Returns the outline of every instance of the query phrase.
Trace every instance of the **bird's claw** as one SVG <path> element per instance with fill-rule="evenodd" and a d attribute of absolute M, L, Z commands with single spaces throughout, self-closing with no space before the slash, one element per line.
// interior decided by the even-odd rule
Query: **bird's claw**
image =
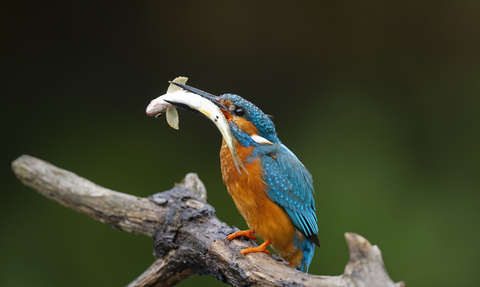
<path fill-rule="evenodd" d="M 269 250 L 266 249 L 265 250 L 263 246 L 259 246 L 257 247 L 252 247 L 246 248 L 240 251 L 241 255 L 242 259 L 243 258 L 245 254 L 256 252 L 263 252 L 267 254 L 268 255 L 270 254 Z"/>
<path fill-rule="evenodd" d="M 253 240 L 258 241 L 258 239 L 253 235 L 251 235 L 255 232 L 251 230 L 248 230 L 244 231 L 237 231 L 233 233 L 226 236 L 224 240 L 226 242 L 234 239 L 234 238 L 242 236 L 245 237 L 249 238 Z"/>

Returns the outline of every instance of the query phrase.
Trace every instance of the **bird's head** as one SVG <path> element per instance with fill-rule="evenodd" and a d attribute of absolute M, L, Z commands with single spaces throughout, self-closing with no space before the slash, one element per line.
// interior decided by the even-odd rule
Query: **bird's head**
<path fill-rule="evenodd" d="M 188 91 L 199 95 L 215 103 L 223 113 L 230 127 L 232 134 L 239 143 L 247 147 L 259 144 L 282 144 L 278 138 L 274 125 L 269 116 L 264 113 L 260 109 L 250 102 L 239 96 L 234 94 L 224 94 L 220 96 L 216 96 L 192 87 L 179 83 L 172 83 Z"/>
<path fill-rule="evenodd" d="M 222 111 L 230 126 L 232 133 L 239 143 L 247 147 L 262 142 L 267 143 L 280 144 L 274 125 L 269 116 L 264 113 L 256 106 L 250 102 L 239 96 L 234 94 L 225 94 L 215 99 L 215 100 L 223 105 Z"/>

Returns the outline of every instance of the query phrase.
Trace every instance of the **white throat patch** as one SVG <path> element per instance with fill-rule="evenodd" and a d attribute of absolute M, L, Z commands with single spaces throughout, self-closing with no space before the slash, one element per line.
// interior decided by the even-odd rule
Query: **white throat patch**
<path fill-rule="evenodd" d="M 253 140 L 257 143 L 264 144 L 273 145 L 273 143 L 266 139 L 258 135 L 254 135 L 250 136 L 252 139 Z"/>

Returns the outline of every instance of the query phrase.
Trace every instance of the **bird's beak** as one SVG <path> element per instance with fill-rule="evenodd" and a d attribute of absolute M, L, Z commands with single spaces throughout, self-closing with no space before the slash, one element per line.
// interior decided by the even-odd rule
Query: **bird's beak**
<path fill-rule="evenodd" d="M 221 112 L 223 113 L 227 121 L 231 121 L 232 120 L 232 116 L 225 105 L 219 101 L 219 97 L 209 93 L 193 87 L 183 84 L 175 82 L 170 82 L 170 83 L 180 87 L 185 90 L 190 92 L 201 96 L 209 100 L 219 107 Z"/>
<path fill-rule="evenodd" d="M 170 83 L 180 87 L 185 90 L 190 92 L 201 96 L 209 100 L 219 107 L 222 110 L 227 110 L 226 106 L 222 104 L 222 103 L 218 101 L 218 96 L 216 96 L 207 92 L 201 90 L 187 85 L 175 82 L 171 82 L 170 80 Z"/>

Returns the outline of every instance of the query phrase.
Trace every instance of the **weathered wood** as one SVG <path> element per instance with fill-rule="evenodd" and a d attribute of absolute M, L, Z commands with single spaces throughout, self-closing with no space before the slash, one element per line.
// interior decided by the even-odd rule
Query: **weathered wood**
<path fill-rule="evenodd" d="M 353 286 L 404 286 L 403 282 L 395 283 L 390 279 L 384 266 L 380 250 L 377 246 L 373 246 L 361 236 L 353 233 L 346 233 L 345 237 L 350 250 L 350 259 L 342 276 L 318 276 L 304 273 L 288 267 L 282 259 L 262 253 L 249 254 L 241 258 L 240 249 L 257 245 L 250 240 L 235 240 L 228 242 L 223 241 L 226 235 L 235 231 L 216 217 L 213 207 L 206 203 L 206 189 L 196 174 L 188 174 L 182 183 L 167 191 L 153 195 L 148 198 L 141 198 L 107 189 L 65 170 L 61 169 L 34 157 L 24 155 L 12 162 L 12 168 L 19 179 L 45 196 L 67 207 L 122 230 L 153 237 L 155 251 L 158 258 L 146 271 L 128 286 L 172 286 L 184 279 L 195 274 L 205 275 L 210 274 L 222 282 L 235 286 Z"/>

